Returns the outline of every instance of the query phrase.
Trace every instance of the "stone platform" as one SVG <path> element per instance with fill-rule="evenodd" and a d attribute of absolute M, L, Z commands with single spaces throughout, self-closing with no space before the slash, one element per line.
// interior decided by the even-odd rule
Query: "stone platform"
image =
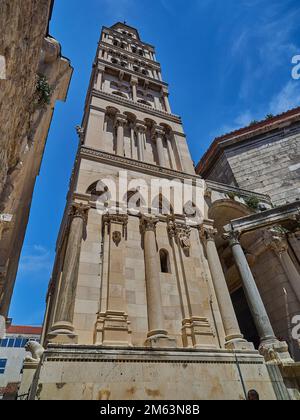
<path fill-rule="evenodd" d="M 234 353 L 223 350 L 190 350 L 186 349 L 174 350 L 148 349 L 144 348 L 122 349 L 72 345 L 50 345 L 44 354 L 41 365 L 37 370 L 32 389 L 31 399 L 49 400 L 193 400 L 242 400 L 246 398 L 245 392 L 253 388 L 257 390 L 262 400 L 276 400 L 276 396 L 263 358 L 255 351 L 238 351 Z"/>

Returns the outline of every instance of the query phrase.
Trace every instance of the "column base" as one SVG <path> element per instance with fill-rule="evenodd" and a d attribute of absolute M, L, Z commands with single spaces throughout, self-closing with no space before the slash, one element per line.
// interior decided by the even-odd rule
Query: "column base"
<path fill-rule="evenodd" d="M 96 345 L 111 346 L 116 347 L 132 347 L 132 334 L 131 325 L 128 319 L 128 315 L 124 312 L 110 311 L 105 312 L 107 313 L 99 313 L 96 327 L 94 340 Z"/>
<path fill-rule="evenodd" d="M 177 348 L 177 344 L 176 339 L 171 339 L 173 338 L 168 337 L 168 332 L 165 330 L 155 330 L 157 331 L 152 331 L 148 333 L 148 337 L 145 343 L 145 346 L 149 348 L 168 348 L 172 349 Z"/>
<path fill-rule="evenodd" d="M 248 341 L 244 339 L 243 335 L 239 334 L 235 335 L 233 335 L 225 337 L 225 348 L 229 350 L 255 350 L 254 344 L 249 342 Z"/>
<path fill-rule="evenodd" d="M 78 342 L 78 338 L 77 334 L 74 333 L 74 326 L 70 323 L 66 322 L 64 323 L 60 322 L 54 324 L 51 329 L 47 336 L 47 343 L 60 344 L 77 344 Z"/>
<path fill-rule="evenodd" d="M 259 348 L 259 352 L 265 359 L 266 363 L 272 364 L 283 365 L 293 363 L 295 363 L 291 356 L 289 352 L 287 343 L 278 341 L 276 338 L 270 338 L 262 341 Z"/>
<path fill-rule="evenodd" d="M 215 349 L 217 348 L 215 335 L 212 330 L 209 322 L 207 318 L 203 317 L 193 317 L 189 319 L 184 319 L 182 322 L 182 334 L 183 346 L 187 348 L 204 349 Z"/>

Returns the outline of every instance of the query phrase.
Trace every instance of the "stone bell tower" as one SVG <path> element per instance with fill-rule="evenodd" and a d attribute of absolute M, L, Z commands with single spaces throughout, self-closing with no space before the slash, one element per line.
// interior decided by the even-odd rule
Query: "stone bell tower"
<path fill-rule="evenodd" d="M 211 221 L 205 221 L 204 182 L 195 173 L 180 118 L 171 112 L 168 86 L 162 79 L 161 68 L 156 58 L 154 47 L 142 41 L 137 30 L 120 22 L 109 28 L 103 28 L 89 86 L 82 125 L 78 130 L 80 142 L 69 191 L 66 209 L 57 244 L 57 255 L 47 297 L 47 308 L 44 325 L 43 342 L 46 349 L 31 388 L 31 398 L 52 399 L 232 399 L 245 398 L 246 388 L 255 387 L 263 398 L 275 398 L 264 360 L 242 336 L 234 312 L 214 241 L 214 229 Z M 179 211 L 176 202 L 182 191 L 175 189 L 186 184 L 191 191 L 195 186 L 196 195 L 183 200 L 184 206 Z M 164 192 L 168 182 L 172 184 L 171 194 Z"/>

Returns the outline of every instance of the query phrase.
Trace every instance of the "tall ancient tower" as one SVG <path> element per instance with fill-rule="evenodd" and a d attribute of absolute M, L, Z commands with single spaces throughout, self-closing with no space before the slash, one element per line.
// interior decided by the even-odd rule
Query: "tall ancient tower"
<path fill-rule="evenodd" d="M 242 336 L 236 319 L 214 242 L 214 230 L 211 221 L 205 221 L 204 194 L 203 182 L 195 173 L 180 118 L 172 114 L 168 98 L 168 85 L 162 80 L 161 69 L 152 46 L 141 41 L 138 31 L 124 24 L 118 23 L 110 28 L 103 28 L 89 87 L 82 126 L 78 128 L 80 144 L 71 182 L 66 209 L 57 245 L 57 255 L 48 294 L 43 340 L 46 350 L 31 389 L 31 396 L 43 399 L 136 399 L 196 399 L 245 398 L 246 388 L 255 387 L 264 398 L 275 398 L 264 360 Z M 196 195 L 183 200 L 184 207 L 178 212 L 177 200 L 180 193 L 176 188 L 185 184 L 184 195 L 196 186 Z M 173 184 L 169 195 L 164 190 L 169 181 Z M 242 368 L 238 367 L 236 351 Z"/>

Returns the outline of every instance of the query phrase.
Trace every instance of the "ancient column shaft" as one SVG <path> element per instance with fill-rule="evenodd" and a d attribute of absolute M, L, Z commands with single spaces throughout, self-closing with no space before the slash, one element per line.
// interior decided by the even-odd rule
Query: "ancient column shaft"
<path fill-rule="evenodd" d="M 243 250 L 238 239 L 239 235 L 235 232 L 232 232 L 224 237 L 229 238 L 229 239 L 236 265 L 240 274 L 245 294 L 248 302 L 249 308 L 252 314 L 261 342 L 276 341 L 275 335 L 260 294 Z"/>
<path fill-rule="evenodd" d="M 124 127 L 127 121 L 126 117 L 121 115 L 118 115 L 116 119 L 117 131 L 117 152 L 116 150 L 117 155 L 124 156 Z"/>
<path fill-rule="evenodd" d="M 215 235 L 217 232 L 212 228 L 207 228 L 203 227 L 201 234 L 205 238 L 206 242 L 207 257 L 211 273 L 222 318 L 226 337 L 225 347 L 230 348 L 249 348 L 252 346 L 243 339 L 233 306 L 228 288 L 221 264 L 215 242 Z"/>
<path fill-rule="evenodd" d="M 67 247 L 64 261 L 63 270 L 54 321 L 50 334 L 51 335 L 50 339 L 55 336 L 68 335 L 68 334 L 73 335 L 74 330 L 73 323 L 76 289 L 77 288 L 79 259 L 81 250 L 81 246 L 83 235 L 83 230 L 89 207 L 84 205 L 75 203 L 72 207 L 71 214 L 71 220 Z"/>

